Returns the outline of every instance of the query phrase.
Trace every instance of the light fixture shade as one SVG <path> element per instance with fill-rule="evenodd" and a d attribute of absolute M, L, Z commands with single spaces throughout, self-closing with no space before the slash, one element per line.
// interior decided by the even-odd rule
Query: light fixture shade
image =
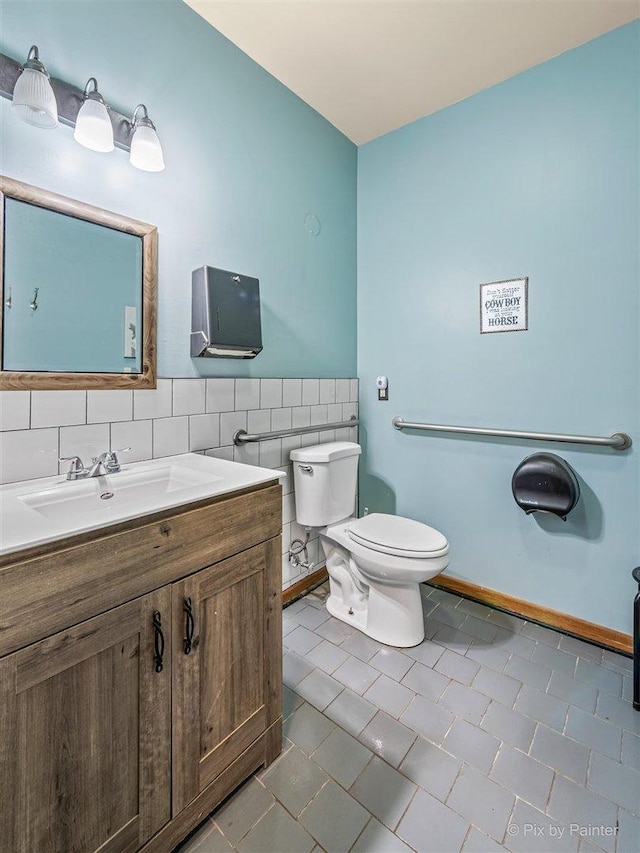
<path fill-rule="evenodd" d="M 98 152 L 111 152 L 114 148 L 113 127 L 105 104 L 100 100 L 88 96 L 83 103 L 78 113 L 73 136 L 78 143 L 91 150 Z"/>
<path fill-rule="evenodd" d="M 131 142 L 130 163 L 135 167 L 141 170 L 152 172 L 162 171 L 165 167 L 162 149 L 157 133 L 153 127 L 142 123 L 135 126 Z"/>
<path fill-rule="evenodd" d="M 45 129 L 57 128 L 58 122 L 57 104 L 54 92 L 49 79 L 44 72 L 33 68 L 25 67 L 15 85 L 12 102 L 12 106 L 17 115 L 28 124 Z"/>

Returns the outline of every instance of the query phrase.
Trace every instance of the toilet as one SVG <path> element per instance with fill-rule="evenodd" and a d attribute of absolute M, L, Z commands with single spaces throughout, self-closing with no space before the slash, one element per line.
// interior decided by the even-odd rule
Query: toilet
<path fill-rule="evenodd" d="M 441 573 L 449 563 L 449 544 L 442 533 L 420 522 L 390 514 L 372 513 L 359 519 L 354 516 L 358 461 L 362 447 L 352 442 L 332 442 L 293 450 L 289 455 L 293 464 L 296 519 L 301 526 L 321 528 L 320 537 L 326 560 L 330 586 L 327 608 L 331 614 L 380 642 L 391 646 L 408 647 L 420 644 L 425 636 L 423 612 L 419 584 Z"/>

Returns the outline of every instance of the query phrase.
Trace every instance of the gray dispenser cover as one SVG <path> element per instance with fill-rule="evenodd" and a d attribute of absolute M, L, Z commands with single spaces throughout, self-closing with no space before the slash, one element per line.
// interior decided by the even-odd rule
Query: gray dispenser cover
<path fill-rule="evenodd" d="M 203 265 L 192 272 L 192 312 L 191 357 L 253 358 L 261 352 L 262 346 L 259 283 L 258 279 Z"/>
<path fill-rule="evenodd" d="M 538 453 L 525 458 L 515 470 L 512 480 L 512 490 L 514 498 L 527 515 L 534 512 L 546 512 L 554 514 L 565 520 L 567 515 L 577 504 L 580 494 L 579 482 L 575 473 L 569 464 L 559 456 L 549 453 Z"/>

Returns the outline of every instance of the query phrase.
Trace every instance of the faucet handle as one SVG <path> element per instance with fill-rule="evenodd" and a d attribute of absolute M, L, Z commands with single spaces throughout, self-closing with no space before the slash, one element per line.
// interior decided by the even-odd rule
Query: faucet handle
<path fill-rule="evenodd" d="M 79 456 L 74 455 L 67 457 L 59 457 L 59 462 L 63 462 L 67 461 L 71 463 L 66 476 L 68 480 L 73 480 L 78 479 L 80 475 L 84 474 L 85 470 L 84 464 Z"/>
<path fill-rule="evenodd" d="M 106 468 L 109 473 L 118 473 L 121 469 L 119 460 L 117 454 L 127 452 L 132 450 L 131 446 L 110 451 L 106 461 Z"/>

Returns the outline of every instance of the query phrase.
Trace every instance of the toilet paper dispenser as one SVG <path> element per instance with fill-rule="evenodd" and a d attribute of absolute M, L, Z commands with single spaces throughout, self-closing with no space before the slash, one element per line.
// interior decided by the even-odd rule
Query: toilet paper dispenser
<path fill-rule="evenodd" d="M 512 492 L 517 503 L 525 513 L 543 512 L 555 514 L 564 520 L 576 505 L 580 495 L 579 483 L 576 474 L 568 463 L 558 456 L 550 453 L 536 453 L 524 459 L 517 467 L 512 478 Z"/>

